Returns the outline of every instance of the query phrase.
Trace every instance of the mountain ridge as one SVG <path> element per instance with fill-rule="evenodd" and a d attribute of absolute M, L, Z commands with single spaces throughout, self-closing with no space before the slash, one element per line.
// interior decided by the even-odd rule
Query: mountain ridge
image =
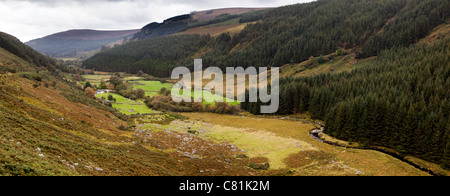
<path fill-rule="evenodd" d="M 76 29 L 74 30 L 70 30 L 57 33 L 27 42 L 25 44 L 31 47 L 40 52 L 56 58 L 69 58 L 77 56 L 81 53 L 95 50 L 100 49 L 104 46 L 115 42 L 124 40 L 138 32 L 140 30 L 102 30 L 80 29 Z"/>
<path fill-rule="evenodd" d="M 125 36 L 133 34 L 140 30 L 137 29 L 133 30 L 106 30 L 84 29 L 72 29 L 70 30 L 69 30 L 49 35 L 42 38 L 35 39 L 28 42 L 25 43 L 27 43 L 35 41 L 39 39 L 49 38 L 62 39 L 71 39 L 92 40 L 97 40 L 106 39 Z"/>

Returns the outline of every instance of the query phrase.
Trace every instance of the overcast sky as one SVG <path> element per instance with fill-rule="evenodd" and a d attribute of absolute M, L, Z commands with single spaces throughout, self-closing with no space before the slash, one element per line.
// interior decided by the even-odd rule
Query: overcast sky
<path fill-rule="evenodd" d="M 309 2 L 313 0 L 193 0 L 189 1 L 179 0 L 0 0 L 0 31 L 10 34 L 18 38 L 23 42 L 59 32 L 74 29 L 118 30 L 139 29 L 151 22 L 161 22 L 165 19 L 178 15 L 190 13 L 192 11 L 199 11 L 211 9 L 230 7 L 275 7 L 305 2 Z"/>

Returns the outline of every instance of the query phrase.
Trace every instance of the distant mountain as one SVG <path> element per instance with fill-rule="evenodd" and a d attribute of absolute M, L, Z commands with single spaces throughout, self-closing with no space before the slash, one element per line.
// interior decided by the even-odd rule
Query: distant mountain
<path fill-rule="evenodd" d="M 190 63 L 189 58 L 199 53 L 200 49 L 205 47 L 213 40 L 212 37 L 216 37 L 224 33 L 231 34 L 237 34 L 248 25 L 261 19 L 263 14 L 270 9 L 254 8 L 232 8 L 228 9 L 211 10 L 176 16 L 168 19 L 161 23 L 151 23 L 142 28 L 140 32 L 134 35 L 129 43 L 103 51 L 94 55 L 93 57 L 86 59 L 83 63 L 86 68 L 111 71 L 116 70 L 120 70 L 133 73 L 142 70 L 157 76 L 165 77 L 169 75 L 172 68 L 177 65 L 184 65 L 184 62 Z M 221 43 L 217 42 L 210 45 L 213 46 Z M 215 18 L 208 19 L 211 16 Z"/>
<path fill-rule="evenodd" d="M 55 58 L 67 58 L 86 59 L 106 49 L 132 41 L 142 40 L 150 38 L 166 36 L 186 31 L 191 28 L 208 25 L 213 21 L 217 22 L 227 20 L 249 12 L 260 10 L 264 10 L 266 8 L 225 8 L 221 9 L 207 10 L 173 17 L 166 20 L 161 23 L 153 22 L 145 26 L 141 29 L 137 30 L 106 31 L 90 30 L 85 29 L 81 30 L 71 30 L 54 34 L 27 42 L 25 44 L 42 53 Z M 193 34 L 188 31 L 187 34 Z M 198 33 L 198 30 L 193 31 Z"/>
<path fill-rule="evenodd" d="M 36 39 L 28 42 L 26 44 L 31 47 L 40 52 L 53 57 L 62 58 L 71 58 L 75 57 L 81 53 L 96 50 L 100 50 L 105 45 L 116 42 L 121 41 L 117 44 L 121 44 L 123 40 L 132 35 L 140 31 L 138 30 L 105 31 L 89 30 L 70 30 L 68 31 L 62 32 L 50 35 L 43 38 Z"/>

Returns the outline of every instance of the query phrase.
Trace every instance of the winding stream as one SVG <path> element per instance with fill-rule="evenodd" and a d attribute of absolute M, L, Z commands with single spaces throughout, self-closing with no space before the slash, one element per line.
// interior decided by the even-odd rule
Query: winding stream
<path fill-rule="evenodd" d="M 385 149 L 383 149 L 372 147 L 363 148 L 361 147 L 351 147 L 324 140 L 318 135 L 323 132 L 323 127 L 319 128 L 321 129 L 315 129 L 310 131 L 310 135 L 315 139 L 323 143 L 324 143 L 335 146 L 348 148 L 352 149 L 367 150 L 372 150 L 384 153 L 393 157 L 410 165 L 420 170 L 428 173 L 433 176 L 439 176 L 439 175 L 428 169 L 422 167 L 410 161 L 405 159 L 405 157 L 398 154 Z"/>

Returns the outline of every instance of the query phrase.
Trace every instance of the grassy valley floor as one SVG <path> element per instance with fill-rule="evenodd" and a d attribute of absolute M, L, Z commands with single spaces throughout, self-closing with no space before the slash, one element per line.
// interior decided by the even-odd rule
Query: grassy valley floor
<path fill-rule="evenodd" d="M 146 123 L 139 125 L 150 134 L 158 133 L 189 134 L 194 138 L 219 144 L 231 145 L 231 153 L 250 167 L 256 167 L 266 164 L 270 165 L 269 170 L 255 170 L 262 175 L 272 175 L 329 176 L 356 175 L 379 176 L 419 176 L 428 174 L 388 155 L 379 152 L 342 148 L 322 143 L 314 139 L 309 135 L 309 131 L 313 129 L 315 125 L 298 121 L 250 116 L 223 115 L 206 113 L 181 113 L 189 120 L 176 120 L 164 125 Z M 204 146 L 198 146 L 187 156 L 203 156 L 199 152 L 212 150 Z M 178 151 L 185 148 L 174 143 L 172 151 Z"/>
<path fill-rule="evenodd" d="M 208 113 L 176 113 L 174 118 L 170 115 L 151 110 L 139 101 L 134 101 L 113 93 L 96 94 L 98 98 L 104 97 L 106 99 L 111 94 L 116 100 L 112 107 L 127 115 L 140 113 L 145 115 L 138 116 L 134 123 L 134 132 L 129 134 L 131 145 L 137 143 L 147 150 L 154 152 L 160 152 L 175 158 L 184 163 L 193 164 L 195 169 L 186 174 L 191 175 L 230 175 L 228 171 L 232 167 L 235 175 L 260 175 L 329 176 L 356 175 L 379 176 L 406 176 L 429 175 L 404 162 L 377 151 L 350 149 L 327 145 L 312 138 L 308 132 L 316 127 L 308 121 L 296 121 L 278 117 L 262 117 L 250 115 L 224 115 Z M 144 81 L 138 77 L 127 77 L 134 90 L 140 88 L 149 93 L 156 93 L 163 88 L 170 89 L 172 85 L 161 83 L 157 81 Z M 100 76 L 85 76 L 91 83 Z"/>

